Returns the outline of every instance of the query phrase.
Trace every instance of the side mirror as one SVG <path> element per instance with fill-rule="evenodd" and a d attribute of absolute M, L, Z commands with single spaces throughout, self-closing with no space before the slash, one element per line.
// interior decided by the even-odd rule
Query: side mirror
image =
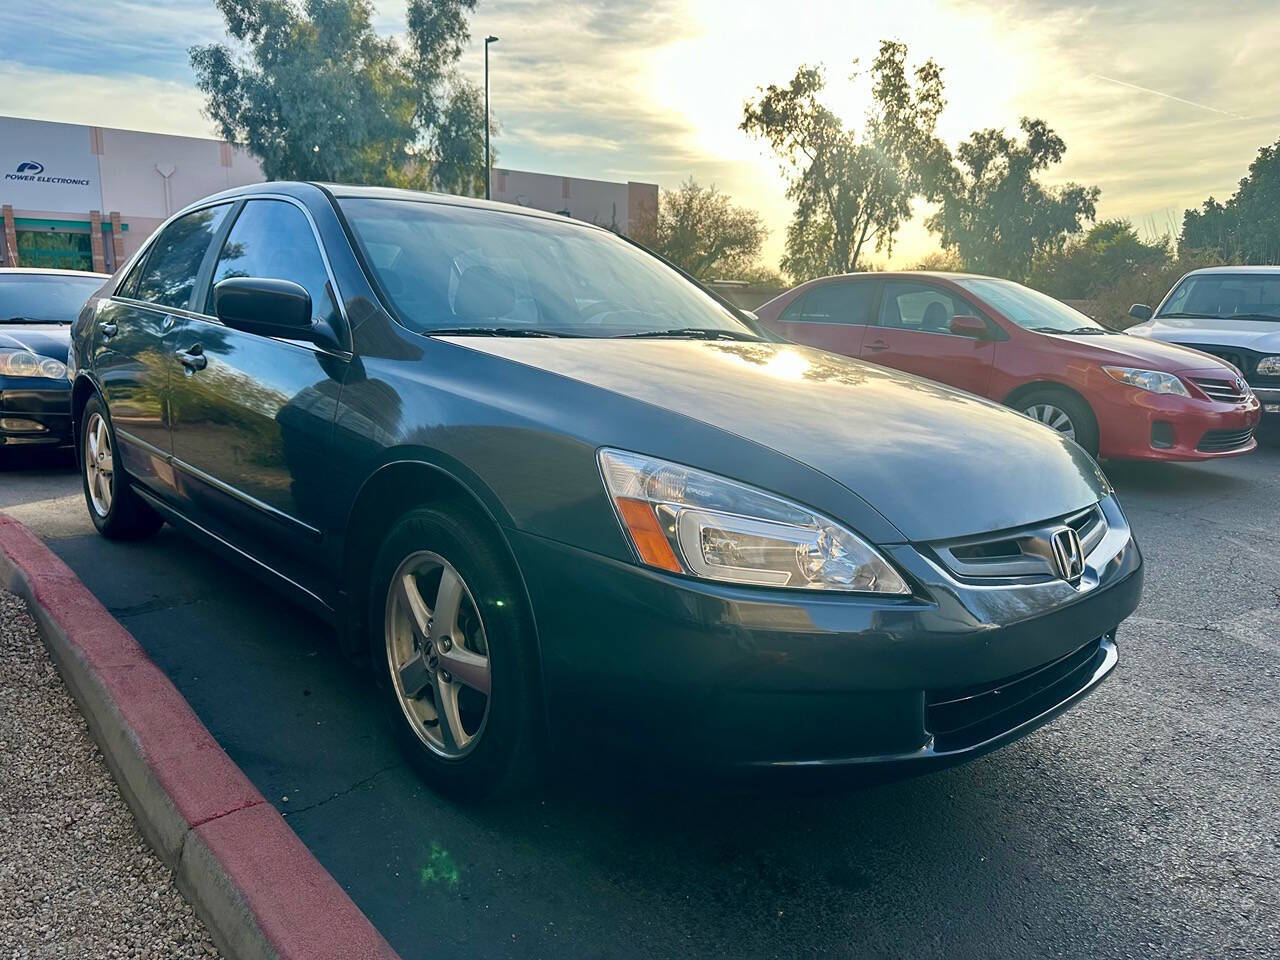
<path fill-rule="evenodd" d="M 218 282 L 213 289 L 215 315 L 225 326 L 264 336 L 315 341 L 316 331 L 312 318 L 312 304 L 308 292 L 300 285 L 287 280 L 247 277 L 231 277 Z"/>
<path fill-rule="evenodd" d="M 1153 309 L 1149 305 L 1143 304 L 1133 304 L 1129 310 L 1129 316 L 1133 317 L 1141 321 L 1149 320 L 1153 315 Z"/>
<path fill-rule="evenodd" d="M 980 340 L 989 339 L 990 334 L 988 326 L 982 318 L 971 315 L 957 315 L 951 319 L 949 326 L 950 332 L 954 334 Z"/>

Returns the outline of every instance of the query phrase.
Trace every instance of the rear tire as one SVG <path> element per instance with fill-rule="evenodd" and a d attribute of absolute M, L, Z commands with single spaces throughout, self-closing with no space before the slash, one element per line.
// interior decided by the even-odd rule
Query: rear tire
<path fill-rule="evenodd" d="M 1093 457 L 1097 457 L 1099 450 L 1099 431 L 1093 411 L 1084 400 L 1063 390 L 1045 388 L 1035 389 L 1021 395 L 1010 406 L 1074 441 Z"/>
<path fill-rule="evenodd" d="M 521 585 L 510 561 L 491 536 L 487 521 L 471 508 L 451 506 L 446 509 L 419 507 L 398 519 L 384 538 L 373 566 L 368 599 L 369 651 L 376 682 L 399 744 L 423 778 L 441 792 L 466 801 L 525 793 L 536 781 L 542 758 L 536 644 Z"/>
<path fill-rule="evenodd" d="M 89 515 L 99 533 L 111 540 L 140 540 L 154 535 L 165 522 L 132 488 L 119 457 L 119 447 L 106 407 L 97 395 L 89 399 L 82 414 L 78 451 L 83 488 Z"/>

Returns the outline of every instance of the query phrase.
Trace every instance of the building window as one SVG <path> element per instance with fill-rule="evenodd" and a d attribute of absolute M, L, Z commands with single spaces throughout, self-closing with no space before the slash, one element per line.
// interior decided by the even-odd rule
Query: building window
<path fill-rule="evenodd" d="M 18 229 L 16 233 L 18 260 L 23 267 L 52 268 L 91 271 L 93 267 L 91 240 L 89 233 L 42 230 L 26 230 Z"/>

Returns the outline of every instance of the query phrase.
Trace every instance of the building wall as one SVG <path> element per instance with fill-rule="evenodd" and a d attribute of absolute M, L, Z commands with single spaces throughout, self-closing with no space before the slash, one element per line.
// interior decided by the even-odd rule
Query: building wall
<path fill-rule="evenodd" d="M 624 233 L 631 233 L 641 215 L 651 208 L 656 212 L 658 188 L 655 184 L 614 182 L 561 176 L 500 168 L 494 168 L 491 191 L 492 199 L 562 214 Z"/>
<path fill-rule="evenodd" d="M 265 180 L 259 162 L 243 148 L 223 141 L 0 116 L 0 206 L 12 206 L 13 233 L 32 250 L 32 234 L 90 234 L 95 268 L 114 269 L 130 257 L 165 218 L 193 201 L 228 188 Z M 492 198 L 561 214 L 631 234 L 657 211 L 658 186 L 645 183 L 621 183 L 495 168 Z M 14 263 L 5 231 L 0 231 L 0 264 Z"/>

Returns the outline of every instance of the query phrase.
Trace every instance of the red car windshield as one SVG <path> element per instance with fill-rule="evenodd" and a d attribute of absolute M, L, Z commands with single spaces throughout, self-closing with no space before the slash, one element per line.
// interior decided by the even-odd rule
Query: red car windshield
<path fill-rule="evenodd" d="M 1022 328 L 1038 332 L 1061 334 L 1105 334 L 1109 331 L 1084 314 L 1051 297 L 1011 281 L 988 278 L 959 278 L 954 281 L 966 290 L 978 296 Z"/>

